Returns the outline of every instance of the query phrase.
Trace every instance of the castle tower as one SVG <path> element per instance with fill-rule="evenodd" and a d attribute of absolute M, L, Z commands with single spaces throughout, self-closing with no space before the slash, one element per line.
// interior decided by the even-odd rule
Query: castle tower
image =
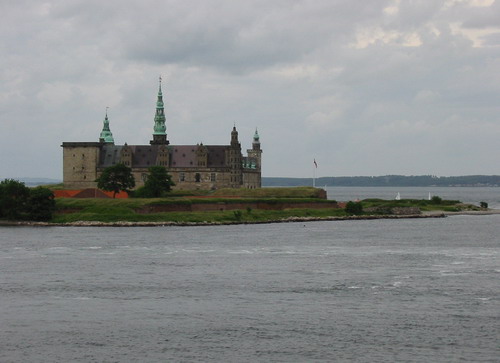
<path fill-rule="evenodd" d="M 110 130 L 108 117 L 107 113 L 107 109 L 105 118 L 103 122 L 103 128 L 100 134 L 99 142 L 104 143 L 114 144 L 114 139 L 111 131 Z"/>
<path fill-rule="evenodd" d="M 256 169 L 259 170 L 261 169 L 261 157 L 262 151 L 260 145 L 260 138 L 257 129 L 255 131 L 254 137 L 253 135 L 252 149 L 247 149 L 247 151 L 248 157 L 253 158 L 256 160 Z"/>
<path fill-rule="evenodd" d="M 154 121 L 153 139 L 150 142 L 151 145 L 167 145 L 170 143 L 167 139 L 165 120 L 163 99 L 161 85 L 161 76 L 159 79 L 159 89 L 157 99 L 156 107 L 156 111 Z"/>
<path fill-rule="evenodd" d="M 243 170 L 241 149 L 241 145 L 238 140 L 238 133 L 234 125 L 231 135 L 231 141 L 229 151 L 229 155 L 230 177 L 230 184 L 232 188 L 240 188 L 243 182 L 242 175 L 243 177 Z"/>

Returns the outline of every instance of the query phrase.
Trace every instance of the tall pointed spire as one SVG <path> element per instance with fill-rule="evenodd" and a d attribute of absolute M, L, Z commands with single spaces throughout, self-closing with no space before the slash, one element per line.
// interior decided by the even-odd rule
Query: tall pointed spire
<path fill-rule="evenodd" d="M 108 117 L 107 112 L 108 107 L 106 107 L 106 113 L 105 118 L 103 122 L 103 128 L 100 134 L 100 136 L 99 141 L 105 143 L 110 143 L 114 144 L 114 139 L 111 131 L 110 130 Z"/>
<path fill-rule="evenodd" d="M 167 144 L 169 143 L 167 139 L 166 128 L 165 122 L 166 120 L 164 113 L 164 107 L 162 91 L 161 86 L 162 79 L 160 75 L 159 80 L 159 88 L 157 98 L 156 107 L 156 111 L 154 119 L 153 138 L 150 142 L 150 144 Z"/>

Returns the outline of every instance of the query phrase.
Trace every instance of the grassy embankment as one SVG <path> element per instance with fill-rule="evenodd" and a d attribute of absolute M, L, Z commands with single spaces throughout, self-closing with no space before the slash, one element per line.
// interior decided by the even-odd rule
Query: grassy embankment
<path fill-rule="evenodd" d="M 376 199 L 366 199 L 361 202 L 365 211 L 370 210 L 374 210 L 375 213 L 388 213 L 395 208 L 417 208 L 421 211 L 438 211 L 449 212 L 472 211 L 478 211 L 482 209 L 478 206 L 468 204 L 464 204 L 457 200 L 441 200 L 441 197 L 433 200 L 415 199 L 388 200 Z"/>
<path fill-rule="evenodd" d="M 170 197 L 146 199 L 139 198 L 119 199 L 89 199 L 63 198 L 57 199 L 57 209 L 52 222 L 57 223 L 69 223 L 77 221 L 88 221 L 111 222 L 125 221 L 134 222 L 172 222 L 211 223 L 258 222 L 272 221 L 294 217 L 340 217 L 349 215 L 342 208 L 291 208 L 280 210 L 257 209 L 249 207 L 236 210 L 193 211 L 151 212 L 144 212 L 149 207 L 156 206 L 214 203 L 221 203 L 227 205 L 233 203 L 263 203 L 274 204 L 287 202 L 294 203 L 314 202 L 319 203 L 332 203 L 319 197 L 320 190 L 308 187 L 301 188 L 265 188 L 252 190 L 242 189 L 226 189 L 213 192 L 200 191 L 190 192 L 172 192 Z M 479 210 L 479 207 L 462 204 L 458 201 L 436 200 L 431 201 L 410 199 L 396 200 L 366 199 L 361 202 L 364 211 L 361 215 L 386 215 L 394 214 L 394 208 L 417 208 L 422 211 L 446 211 Z"/>
<path fill-rule="evenodd" d="M 56 200 L 57 210 L 51 222 L 58 223 L 68 223 L 78 221 L 116 222 L 120 221 L 141 222 L 218 222 L 222 223 L 233 222 L 259 222 L 283 219 L 290 217 L 316 217 L 339 216 L 345 215 L 344 210 L 336 208 L 327 208 L 319 209 L 309 208 L 305 209 L 295 208 L 280 210 L 271 210 L 257 209 L 249 207 L 241 210 L 192 211 L 178 212 L 158 212 L 146 213 L 142 212 L 149 206 L 176 205 L 218 203 L 230 204 L 249 203 L 261 203 L 276 204 L 281 202 L 294 203 L 305 203 L 309 202 L 322 203 L 329 203 L 333 202 L 318 198 L 321 190 L 309 187 L 299 188 L 266 188 L 249 190 L 245 189 L 223 189 L 212 192 L 197 191 L 189 192 L 172 192 L 170 197 L 162 198 L 96 199 L 60 198 Z"/>

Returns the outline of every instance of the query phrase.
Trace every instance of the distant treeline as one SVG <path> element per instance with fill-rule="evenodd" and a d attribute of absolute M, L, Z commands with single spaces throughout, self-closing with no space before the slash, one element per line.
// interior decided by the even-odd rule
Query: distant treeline
<path fill-rule="evenodd" d="M 385 186 L 423 186 L 441 186 L 445 187 L 452 186 L 492 186 L 496 187 L 500 186 L 500 175 L 476 175 L 464 176 L 440 177 L 429 175 L 414 176 L 392 175 L 385 176 L 365 176 L 343 177 L 324 177 L 316 178 L 315 183 L 317 187 L 330 186 L 376 187 Z M 314 183 L 312 178 L 296 178 L 274 177 L 263 177 L 262 182 L 263 186 L 310 186 Z"/>

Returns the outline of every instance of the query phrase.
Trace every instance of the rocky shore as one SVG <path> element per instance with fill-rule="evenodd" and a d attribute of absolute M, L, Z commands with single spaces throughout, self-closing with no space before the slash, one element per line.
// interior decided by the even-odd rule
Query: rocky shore
<path fill-rule="evenodd" d="M 110 222 L 88 221 L 79 221 L 68 223 L 58 223 L 25 221 L 0 221 L 0 226 L 22 226 L 45 227 L 150 227 L 173 226 L 198 226 L 221 225 L 258 224 L 285 223 L 323 221 L 365 220 L 390 219 L 406 219 L 429 218 L 442 218 L 454 215 L 491 215 L 500 214 L 500 209 L 490 209 L 482 211 L 467 211 L 455 212 L 433 211 L 422 212 L 421 214 L 401 215 L 369 215 L 355 216 L 333 217 L 291 217 L 282 219 L 261 221 L 242 221 L 220 222 L 176 222 L 172 221 L 154 222 L 136 222 L 124 221 Z"/>
<path fill-rule="evenodd" d="M 445 214 L 441 213 L 439 214 L 425 215 L 421 214 L 417 215 L 407 215 L 403 216 L 395 215 L 370 215 L 356 216 L 334 217 L 291 217 L 277 220 L 255 221 L 207 222 L 175 222 L 171 221 L 157 222 L 136 222 L 124 221 L 110 222 L 88 221 L 79 221 L 68 223 L 34 222 L 32 221 L 4 221 L 0 222 L 0 226 L 9 226 L 60 227 L 70 226 L 77 227 L 144 227 L 167 226 L 197 226 L 220 225 L 258 224 L 285 223 L 301 222 L 324 221 L 359 220 L 392 219 L 425 218 L 440 218 L 445 217 Z"/>

